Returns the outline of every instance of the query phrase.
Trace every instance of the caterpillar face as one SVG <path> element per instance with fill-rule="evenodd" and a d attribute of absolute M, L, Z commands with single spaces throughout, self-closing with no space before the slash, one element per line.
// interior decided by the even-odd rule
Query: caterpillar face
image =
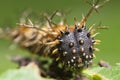
<path fill-rule="evenodd" d="M 63 60 L 66 65 L 71 66 L 78 67 L 82 67 L 86 65 L 87 65 L 92 62 L 93 56 L 93 46 L 94 40 L 91 36 L 89 30 L 86 30 L 85 26 L 84 26 L 81 28 L 80 29 L 78 25 L 75 25 L 75 29 L 73 31 L 69 29 L 66 31 L 65 32 L 61 31 L 61 34 L 63 35 L 59 36 L 58 40 L 59 38 L 60 44 L 57 46 L 59 46 L 58 48 L 60 53 L 62 53 Z"/>

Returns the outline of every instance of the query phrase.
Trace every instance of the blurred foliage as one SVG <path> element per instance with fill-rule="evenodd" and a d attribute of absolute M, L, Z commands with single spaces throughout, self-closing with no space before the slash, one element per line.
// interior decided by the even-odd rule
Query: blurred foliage
<path fill-rule="evenodd" d="M 28 66 L 20 68 L 21 69 L 15 69 L 9 70 L 0 76 L 0 80 L 55 80 L 57 79 L 48 78 L 44 78 L 40 75 L 40 71 L 38 67 L 33 63 L 30 63 Z M 83 71 L 83 75 L 87 77 L 87 80 L 119 80 L 120 72 L 120 66 L 115 66 L 117 67 L 108 68 L 104 68 L 98 67 L 91 69 L 87 69 Z M 85 79 L 80 79 L 83 80 Z M 75 80 L 77 80 L 76 78 Z"/>
<path fill-rule="evenodd" d="M 23 67 L 19 69 L 9 70 L 0 76 L 0 80 L 53 80 L 55 79 L 44 78 L 40 76 L 40 72 L 37 66 L 33 63 L 32 63 L 26 67 Z M 12 73 L 12 74 L 11 75 L 11 73 Z M 29 74 L 28 75 L 28 73 L 29 73 Z"/>
<path fill-rule="evenodd" d="M 111 68 L 104 68 L 98 67 L 88 70 L 83 71 L 84 75 L 88 76 L 89 78 L 89 80 L 119 80 L 120 72 L 120 66 L 115 66 Z"/>
<path fill-rule="evenodd" d="M 0 11 L 1 9 L 0 16 L 0 27 L 3 28 L 9 27 L 11 28 L 16 27 L 16 23 L 18 23 L 20 18 L 24 11 L 28 10 L 31 11 L 36 12 L 33 14 L 41 15 L 41 13 L 50 13 L 56 10 L 67 11 L 71 10 L 70 11 L 69 14 L 66 15 L 67 23 L 70 25 L 74 23 L 74 21 L 73 19 L 75 15 L 77 18 L 77 20 L 81 20 L 82 16 L 82 12 L 85 15 L 90 7 L 91 6 L 87 4 L 82 0 L 43 0 L 18 0 L 20 1 L 14 0 L 1 0 L 0 3 Z M 99 14 L 95 13 L 95 12 L 91 15 L 89 19 L 88 18 L 87 27 L 88 27 L 95 23 L 97 26 L 100 22 L 102 23 L 101 25 L 109 26 L 109 29 L 107 30 L 99 30 L 99 31 L 101 34 L 100 35 L 96 37 L 96 39 L 100 39 L 102 42 L 98 47 L 100 48 L 100 52 L 95 52 L 97 57 L 95 60 L 95 62 L 97 62 L 102 59 L 107 61 L 111 63 L 110 64 L 114 65 L 119 62 L 120 62 L 119 55 L 120 57 L 120 45 L 119 41 L 120 41 L 119 33 L 119 29 L 120 23 L 117 21 L 120 21 L 119 14 L 120 16 L 120 10 L 119 12 L 120 4 L 119 6 L 120 1 L 118 0 L 111 0 L 106 4 L 99 10 Z M 9 68 L 13 68 L 17 66 L 9 60 L 10 57 L 16 55 L 25 55 L 30 56 L 26 50 L 21 49 L 18 47 L 14 48 L 16 49 L 11 49 L 10 46 L 11 46 L 11 42 L 5 39 L 1 39 L 0 37 L 0 73 L 4 71 Z M 35 16 L 33 19 L 33 20 L 40 17 L 36 16 Z"/>

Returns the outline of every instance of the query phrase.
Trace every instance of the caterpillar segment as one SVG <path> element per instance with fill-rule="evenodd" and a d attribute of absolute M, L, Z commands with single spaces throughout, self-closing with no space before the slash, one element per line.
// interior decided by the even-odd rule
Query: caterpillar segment
<path fill-rule="evenodd" d="M 60 29 L 61 31 L 65 29 L 64 27 L 59 25 L 55 27 L 51 28 L 47 28 L 49 27 L 46 25 L 44 27 L 40 28 L 35 27 L 31 21 L 31 20 L 28 21 L 31 23 L 25 24 L 21 24 L 23 23 L 18 24 L 18 28 L 14 29 L 15 30 L 12 30 L 10 34 L 14 42 L 15 43 L 19 45 L 24 48 L 28 49 L 30 52 L 40 55 L 44 55 L 48 56 L 46 55 L 50 54 L 51 50 L 52 47 L 55 46 L 56 43 L 58 43 L 58 40 L 54 41 L 59 34 L 60 36 Z"/>
<path fill-rule="evenodd" d="M 42 47 L 46 46 L 42 43 L 46 42 L 46 39 L 42 38 L 47 36 L 47 34 L 46 33 L 42 31 L 37 29 L 38 28 L 33 27 L 29 27 L 25 25 L 20 25 L 18 28 L 11 32 L 13 33 L 11 35 L 15 43 L 16 43 L 21 46 L 21 47 L 26 48 L 31 51 L 31 52 L 36 53 L 40 52 L 42 48 Z"/>

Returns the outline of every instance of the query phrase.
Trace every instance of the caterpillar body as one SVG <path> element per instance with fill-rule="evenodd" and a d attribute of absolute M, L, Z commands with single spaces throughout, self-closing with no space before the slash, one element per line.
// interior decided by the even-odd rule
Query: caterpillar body
<path fill-rule="evenodd" d="M 94 53 L 95 50 L 99 51 L 98 50 L 100 49 L 95 48 L 94 45 L 99 43 L 101 41 L 99 40 L 95 40 L 94 37 L 99 33 L 96 33 L 94 34 L 95 27 L 94 29 L 93 26 L 88 29 L 86 29 L 86 22 L 88 18 L 94 9 L 95 10 L 96 10 L 104 4 L 94 4 L 90 10 L 89 10 L 87 15 L 83 17 L 83 18 L 80 22 L 76 22 L 76 18 L 75 20 L 75 24 L 71 26 L 70 26 L 63 24 L 58 24 L 54 25 L 49 18 L 47 18 L 48 22 L 47 21 L 48 25 L 44 25 L 43 27 L 39 28 L 35 27 L 31 21 L 29 19 L 29 23 L 31 24 L 22 24 L 20 23 L 18 28 L 13 31 L 12 32 L 11 34 L 15 43 L 17 43 L 21 46 L 27 49 L 33 53 L 40 55 L 49 56 L 53 55 L 55 60 L 58 61 L 62 62 L 64 66 L 67 66 L 75 68 L 81 68 L 89 65 L 92 64 L 92 61 L 95 56 Z"/>

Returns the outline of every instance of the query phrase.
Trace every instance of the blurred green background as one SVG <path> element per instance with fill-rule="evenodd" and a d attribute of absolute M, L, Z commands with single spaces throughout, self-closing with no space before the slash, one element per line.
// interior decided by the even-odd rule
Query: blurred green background
<path fill-rule="evenodd" d="M 84 0 L 0 0 L 0 27 L 15 27 L 18 22 L 20 17 L 23 12 L 24 11 L 28 9 L 32 10 L 38 13 L 45 12 L 52 12 L 59 9 L 65 11 L 70 10 L 70 13 L 66 15 L 68 25 L 72 25 L 74 22 L 73 18 L 76 16 L 77 18 L 77 20 L 81 20 L 82 16 L 82 14 L 86 14 L 89 9 L 90 9 L 90 5 L 86 4 Z M 104 60 L 109 62 L 111 65 L 115 65 L 120 62 L 120 29 L 120 7 L 120 1 L 118 0 L 112 0 L 107 3 L 101 8 L 99 10 L 99 14 L 98 14 L 94 11 L 92 15 L 89 18 L 87 23 L 87 27 L 88 27 L 95 23 L 96 25 L 100 23 L 101 21 L 102 25 L 109 26 L 109 29 L 107 30 L 98 30 L 100 33 L 101 34 L 97 36 L 96 39 L 100 39 L 102 41 L 100 45 L 96 46 L 101 50 L 99 52 L 95 52 L 96 56 L 96 59 L 93 61 L 97 63 L 100 60 Z M 17 65 L 13 63 L 9 60 L 11 56 L 18 55 L 29 55 L 28 52 L 18 47 L 15 49 L 10 49 L 11 43 L 11 42 L 5 39 L 1 39 L 0 37 L 0 73 L 1 73 L 10 68 L 15 68 Z"/>

